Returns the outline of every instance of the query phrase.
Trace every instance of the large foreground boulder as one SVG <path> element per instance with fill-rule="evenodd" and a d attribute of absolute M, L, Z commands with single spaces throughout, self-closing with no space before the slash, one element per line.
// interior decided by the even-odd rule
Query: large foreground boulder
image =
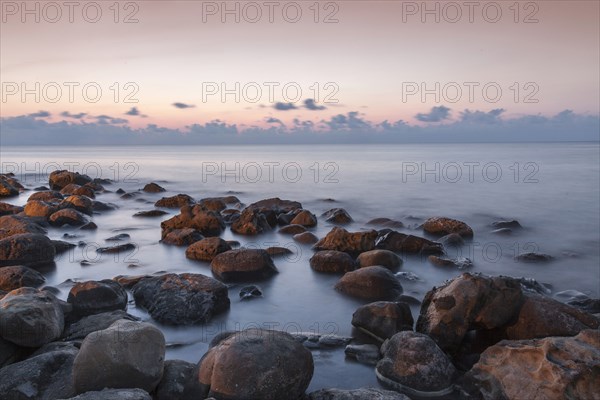
<path fill-rule="evenodd" d="M 315 244 L 314 248 L 318 250 L 333 250 L 346 252 L 352 255 L 356 255 L 360 253 L 374 249 L 376 240 L 378 235 L 375 230 L 356 232 L 351 232 L 339 227 L 334 227 L 326 236 Z"/>
<path fill-rule="evenodd" d="M 162 378 L 165 352 L 165 339 L 161 331 L 149 324 L 145 323 L 120 320 L 116 322 L 107 329 L 91 333 L 84 339 L 73 365 L 73 379 L 76 393 L 84 393 L 90 391 L 97 391 L 107 388 L 139 388 L 151 393 Z"/>
<path fill-rule="evenodd" d="M 45 234 L 46 230 L 32 219 L 24 216 L 11 215 L 0 216 L 0 240 L 15 235 L 28 233 Z"/>
<path fill-rule="evenodd" d="M 155 277 L 144 278 L 133 286 L 132 292 L 137 305 L 147 310 L 152 317 L 159 322 L 170 325 L 187 325 L 207 322 L 215 315 L 228 309 L 230 305 L 227 288 L 224 284 L 212 278 L 198 274 L 184 273 L 186 274 L 167 274 Z"/>
<path fill-rule="evenodd" d="M 33 266 L 53 262 L 56 252 L 52 241 L 42 234 L 36 234 L 26 233 L 22 234 L 13 235 L 5 239 L 0 240 L 0 266 L 18 265 Z"/>
<path fill-rule="evenodd" d="M 66 327 L 64 333 L 65 340 L 70 341 L 79 339 L 83 340 L 87 335 L 95 331 L 103 330 L 109 328 L 115 321 L 122 320 L 137 321 L 140 319 L 129 314 L 122 310 L 115 310 L 117 311 L 112 311 L 95 314 L 83 317 L 75 322 L 74 322 Z"/>
<path fill-rule="evenodd" d="M 257 280 L 268 278 L 277 273 L 278 271 L 269 255 L 265 250 L 259 249 L 237 249 L 221 253 L 214 257 L 211 263 L 211 268 L 214 275 L 221 280 L 226 281 L 234 281 Z"/>
<path fill-rule="evenodd" d="M 351 296 L 369 300 L 394 300 L 401 295 L 403 290 L 399 281 L 392 272 L 385 268 L 380 266 L 373 266 L 363 268 L 347 273 L 336 283 L 335 287 L 338 291 Z"/>
<path fill-rule="evenodd" d="M 62 399 L 65 400 L 152 400 L 152 397 L 145 391 L 141 389 L 104 389 L 100 391 L 92 391 L 84 393 L 69 399 Z"/>
<path fill-rule="evenodd" d="M 339 389 L 323 389 L 310 393 L 308 397 L 309 400 L 411 400 L 403 394 L 397 392 L 373 388 L 362 388 L 360 389 L 345 390 Z"/>
<path fill-rule="evenodd" d="M 312 377 L 314 368 L 311 352 L 286 332 L 250 329 L 234 333 L 220 341 L 203 356 L 199 363 L 198 379 L 205 396 L 217 399 L 251 399 L 274 400 L 287 399 L 294 400 L 302 398 Z"/>

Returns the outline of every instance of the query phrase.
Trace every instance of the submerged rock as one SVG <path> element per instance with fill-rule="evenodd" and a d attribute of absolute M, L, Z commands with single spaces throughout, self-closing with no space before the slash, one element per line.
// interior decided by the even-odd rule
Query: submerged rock
<path fill-rule="evenodd" d="M 231 250 L 231 246 L 224 240 L 218 237 L 212 237 L 208 238 L 205 238 L 191 244 L 186 250 L 185 254 L 188 259 L 211 262 L 218 254 Z"/>
<path fill-rule="evenodd" d="M 385 233 L 384 233 L 377 238 L 376 245 L 377 248 L 407 254 L 444 254 L 443 246 L 439 243 L 417 236 L 409 235 L 394 231 L 390 231 Z"/>
<path fill-rule="evenodd" d="M 345 390 L 339 389 L 321 389 L 311 393 L 307 396 L 309 400 L 411 400 L 406 396 L 398 392 L 372 388 L 362 388 L 360 389 Z"/>
<path fill-rule="evenodd" d="M 509 221 L 497 221 L 492 223 L 492 227 L 496 228 L 497 229 L 509 229 L 513 230 L 520 229 L 522 228 L 521 224 L 516 220 L 513 220 Z"/>
<path fill-rule="evenodd" d="M 185 228 L 181 229 L 175 229 L 166 234 L 159 242 L 170 245 L 181 246 L 188 246 L 205 238 L 198 230 L 191 228 Z"/>
<path fill-rule="evenodd" d="M 221 280 L 226 281 L 239 281 L 269 278 L 278 272 L 271 258 L 265 250 L 259 249 L 237 249 L 227 251 L 214 257 L 211 263 L 211 267 L 213 274 Z"/>
<path fill-rule="evenodd" d="M 351 256 L 344 252 L 332 250 L 324 250 L 316 253 L 309 259 L 310 266 L 314 271 L 329 273 L 343 273 L 351 271 L 356 268 L 356 264 L 354 260 Z"/>
<path fill-rule="evenodd" d="M 325 218 L 327 222 L 338 224 L 347 224 L 353 222 L 352 218 L 345 209 L 341 208 L 333 208 L 320 215 Z"/>
<path fill-rule="evenodd" d="M 428 261 L 434 265 L 442 267 L 449 267 L 461 269 L 469 268 L 473 266 L 473 263 L 471 259 L 463 257 L 453 259 L 431 255 L 428 257 Z"/>
<path fill-rule="evenodd" d="M 398 255 L 393 252 L 388 250 L 377 249 L 361 253 L 357 258 L 357 261 L 360 267 L 365 267 L 377 265 L 383 266 L 391 270 L 394 270 L 402 265 L 402 261 Z"/>
<path fill-rule="evenodd" d="M 153 182 L 151 183 L 146 184 L 142 190 L 145 192 L 150 193 L 156 193 L 165 192 L 166 190 L 161 186 L 156 183 Z"/>
<path fill-rule="evenodd" d="M 167 212 L 162 210 L 155 209 L 153 210 L 140 211 L 134 214 L 133 217 L 159 217 L 168 214 Z"/>
<path fill-rule="evenodd" d="M 345 294 L 355 297 L 371 300 L 393 300 L 402 294 L 402 286 L 394 274 L 384 267 L 376 266 L 372 266 L 359 269 L 345 274 L 335 285 L 335 289 Z"/>
<path fill-rule="evenodd" d="M 362 345 L 347 345 L 344 351 L 346 357 L 356 359 L 358 362 L 370 365 L 376 365 L 380 358 L 379 347 L 375 345 L 369 344 L 364 344 Z"/>
<path fill-rule="evenodd" d="M 528 263 L 540 263 L 549 262 L 553 260 L 555 258 L 550 255 L 540 253 L 530 252 L 518 255 L 515 258 L 516 261 Z"/>
<path fill-rule="evenodd" d="M 342 228 L 334 227 L 326 236 L 314 245 L 314 248 L 318 250 L 334 250 L 346 252 L 350 254 L 356 254 L 375 249 L 375 241 L 378 235 L 376 231 L 373 230 L 360 232 L 349 232 Z"/>
<path fill-rule="evenodd" d="M 246 300 L 258 297 L 262 297 L 262 292 L 261 290 L 258 286 L 252 285 L 248 286 L 246 286 L 241 288 L 239 294 L 240 300 Z"/>
<path fill-rule="evenodd" d="M 414 322 L 411 310 L 407 303 L 399 302 L 387 302 L 382 301 L 372 303 L 359 307 L 354 313 L 352 317 L 352 325 L 371 336 L 382 342 L 390 338 L 398 332 L 407 330 L 412 331 Z"/>
<path fill-rule="evenodd" d="M 472 228 L 462 221 L 444 217 L 435 217 L 427 219 L 423 224 L 424 231 L 430 234 L 442 236 L 454 233 L 458 234 L 464 238 L 469 238 L 473 237 L 473 232 Z"/>
<path fill-rule="evenodd" d="M 389 218 L 376 218 L 367 222 L 367 225 L 372 225 L 381 226 L 387 228 L 395 229 L 404 227 L 404 224 L 400 221 L 393 220 Z"/>

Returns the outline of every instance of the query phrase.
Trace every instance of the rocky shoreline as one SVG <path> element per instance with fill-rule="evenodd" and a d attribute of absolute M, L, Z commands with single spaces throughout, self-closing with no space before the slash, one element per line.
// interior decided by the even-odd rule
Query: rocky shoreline
<path fill-rule="evenodd" d="M 95 281 L 77 282 L 70 290 L 67 301 L 58 300 L 55 287 L 44 286 L 43 268 L 75 243 L 48 239 L 48 231 L 63 226 L 87 230 L 97 229 L 93 215 L 111 212 L 120 206 L 98 200 L 112 183 L 67 171 L 53 171 L 49 177 L 48 187 L 37 187 L 23 207 L 10 204 L 10 198 L 25 194 L 27 189 L 11 174 L 0 175 L 0 208 L 0 392 L 5 399 L 310 399 L 314 400 L 438 398 L 449 399 L 589 399 L 600 398 L 600 299 L 576 299 L 567 304 L 552 299 L 538 282 L 503 276 L 491 276 L 459 271 L 473 266 L 468 258 L 449 258 L 446 250 L 472 240 L 476 232 L 464 222 L 444 217 L 431 217 L 422 224 L 423 237 L 399 232 L 402 222 L 379 217 L 366 223 L 374 229 L 351 232 L 342 227 L 353 220 L 349 212 L 337 207 L 317 216 L 295 201 L 272 198 L 245 205 L 234 195 L 196 200 L 185 193 L 161 198 L 152 209 L 136 213 L 137 218 L 159 218 L 166 215 L 165 209 L 179 210 L 179 214 L 156 224 L 162 245 L 184 247 L 181 252 L 189 259 L 210 266 L 213 277 L 195 273 L 121 276 Z M 280 272 L 276 260 L 290 249 L 274 247 L 264 249 L 246 248 L 220 237 L 226 229 L 243 236 L 252 236 L 275 230 L 301 244 L 310 244 L 315 252 L 306 266 L 319 273 L 340 276 L 333 290 L 365 302 L 347 319 L 372 342 L 356 337 L 251 329 L 219 333 L 196 364 L 178 360 L 165 360 L 166 340 L 160 329 L 127 313 L 129 297 L 160 326 L 202 325 L 232 307 L 227 284 L 267 280 Z M 314 372 L 312 350 L 323 347 L 343 347 L 347 357 L 373 366 L 373 373 L 384 388 L 324 389 L 306 393 Z M 406 255 L 417 255 L 436 266 L 457 269 L 456 277 L 429 291 L 422 300 L 406 296 L 397 273 Z M 96 249 L 98 253 L 114 254 L 136 248 L 125 233 L 107 239 L 112 245 Z M 125 201 L 146 193 L 162 193 L 166 190 L 154 182 L 135 192 L 114 191 Z M 496 221 L 491 225 L 501 235 L 523 228 L 518 221 Z M 518 262 L 552 262 L 552 256 L 538 253 L 516 254 Z M 263 295 L 259 287 L 242 284 L 239 298 L 250 299 Z M 321 221 L 337 225 L 321 239 L 310 231 Z M 420 314 L 413 317 L 409 302 L 421 302 Z"/>

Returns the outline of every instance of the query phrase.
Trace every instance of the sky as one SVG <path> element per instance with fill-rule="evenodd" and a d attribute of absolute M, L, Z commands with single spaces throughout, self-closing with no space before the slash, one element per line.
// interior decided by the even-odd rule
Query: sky
<path fill-rule="evenodd" d="M 480 2 L 424 1 L 229 1 L 153 1 L 52 2 L 1 1 L 0 50 L 1 99 L 0 108 L 0 139 L 5 145 L 78 140 L 84 143 L 232 142 L 252 142 L 270 135 L 284 142 L 458 140 L 598 140 L 598 117 L 600 106 L 600 1 L 486 1 Z"/>

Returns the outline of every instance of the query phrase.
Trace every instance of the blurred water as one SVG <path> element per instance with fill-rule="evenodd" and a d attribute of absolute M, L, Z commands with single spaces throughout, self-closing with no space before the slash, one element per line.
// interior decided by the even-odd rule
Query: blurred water
<path fill-rule="evenodd" d="M 194 147 L 129 147 L 3 148 L 0 153 L 2 172 L 14 172 L 29 189 L 47 184 L 47 173 L 59 168 L 86 172 L 90 176 L 116 180 L 107 189 L 133 191 L 154 180 L 166 188 L 168 193 L 142 195 L 127 201 L 112 193 L 97 195 L 97 200 L 119 204 L 119 210 L 93 216 L 99 230 L 90 233 L 69 228 L 52 229 L 48 235 L 57 240 L 68 231 L 89 244 L 59 257 L 55 269 L 45 272 L 49 285 L 58 285 L 65 299 L 71 285 L 68 281 L 111 278 L 121 274 L 138 275 L 161 271 L 211 274 L 208 264 L 186 260 L 184 249 L 160 244 L 160 222 L 178 211 L 157 219 L 132 218 L 135 212 L 153 208 L 153 203 L 161 197 L 184 192 L 197 199 L 234 193 L 246 204 L 263 198 L 274 197 L 296 200 L 318 215 L 333 207 L 344 207 L 356 221 L 345 228 L 354 231 L 367 228 L 366 221 L 380 216 L 399 220 L 407 226 L 403 231 L 423 235 L 417 226 L 429 216 L 446 216 L 466 221 L 475 231 L 474 241 L 449 255 L 470 257 L 475 262 L 472 271 L 530 278 L 552 285 L 553 293 L 571 288 L 597 298 L 600 292 L 600 150 L 598 144 L 465 144 L 377 145 Z M 343 296 L 332 289 L 338 277 L 314 273 L 308 265 L 311 249 L 275 232 L 253 237 L 234 235 L 228 229 L 222 237 L 265 248 L 276 244 L 294 249 L 295 255 L 274 260 L 281 273 L 268 281 L 259 283 L 265 297 L 247 302 L 239 302 L 239 287 L 230 288 L 231 310 L 202 327 L 161 327 L 169 343 L 185 344 L 169 348 L 167 356 L 197 362 L 205 351 L 209 340 L 222 329 L 241 329 L 255 325 L 293 331 L 352 334 L 351 315 L 362 302 Z M 316 370 L 310 389 L 335 386 L 350 388 L 377 384 L 372 368 L 345 359 L 342 351 L 314 351 Z M 421 279 L 416 282 L 402 281 L 406 293 L 422 299 L 427 290 L 462 272 L 433 266 L 420 257 L 405 257 L 402 270 L 416 274 Z M 139 248 L 127 254 L 97 256 L 94 248 L 122 229 Z M 525 228 L 508 237 L 492 234 L 492 221 L 517 218 Z M 512 257 L 531 250 L 553 255 L 556 261 L 546 264 L 517 264 Z M 321 220 L 314 233 L 322 238 L 333 226 Z M 131 303 L 128 311 L 149 320 L 148 315 Z M 9 201 L 16 204 L 25 204 L 29 192 Z M 91 266 L 79 265 L 84 258 L 93 261 Z M 413 307 L 415 319 L 419 308 Z"/>

